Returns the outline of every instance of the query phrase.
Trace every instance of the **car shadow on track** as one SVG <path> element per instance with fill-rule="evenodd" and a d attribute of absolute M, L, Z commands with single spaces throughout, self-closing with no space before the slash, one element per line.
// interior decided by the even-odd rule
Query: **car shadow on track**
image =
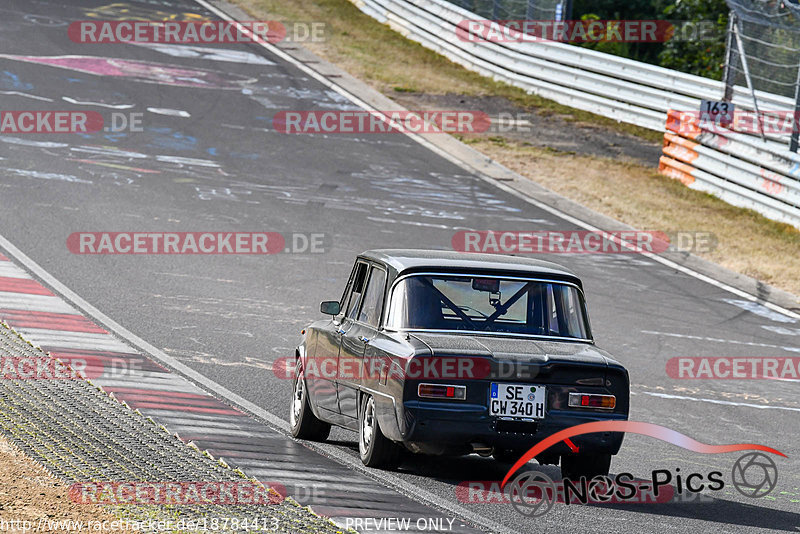
<path fill-rule="evenodd" d="M 776 531 L 797 532 L 800 527 L 800 514 L 752 504 L 710 497 L 703 493 L 702 498 L 682 502 L 677 500 L 664 503 L 615 503 L 593 504 L 586 505 L 598 508 L 603 507 L 621 511 L 628 511 L 665 517 L 694 519 L 737 526 L 761 528 Z M 752 498 L 753 503 L 758 503 L 759 499 Z"/>

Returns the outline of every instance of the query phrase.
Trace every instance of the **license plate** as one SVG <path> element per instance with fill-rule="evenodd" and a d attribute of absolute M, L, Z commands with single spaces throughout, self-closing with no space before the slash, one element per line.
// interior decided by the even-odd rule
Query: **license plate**
<path fill-rule="evenodd" d="M 515 419 L 532 420 L 545 418 L 546 387 L 541 385 L 492 383 L 490 388 L 489 411 L 490 415 L 505 419 Z"/>

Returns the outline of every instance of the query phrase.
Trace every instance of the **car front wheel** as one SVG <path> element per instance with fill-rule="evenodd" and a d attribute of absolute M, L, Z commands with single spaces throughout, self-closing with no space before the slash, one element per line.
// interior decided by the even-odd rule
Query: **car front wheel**
<path fill-rule="evenodd" d="M 368 467 L 383 468 L 393 468 L 400 464 L 401 447 L 384 436 L 380 428 L 375 410 L 374 398 L 370 395 L 364 395 L 361 401 L 359 412 L 359 452 L 362 463 Z"/>
<path fill-rule="evenodd" d="M 562 478 L 573 480 L 579 480 L 582 476 L 588 480 L 598 476 L 608 476 L 610 468 L 612 454 L 570 454 L 561 456 L 561 470 Z"/>
<path fill-rule="evenodd" d="M 298 359 L 294 378 L 292 399 L 289 416 L 292 435 L 296 438 L 317 441 L 324 441 L 329 435 L 331 429 L 331 425 L 320 420 L 313 413 L 309 404 L 308 397 L 308 393 L 305 382 L 301 361 Z"/>

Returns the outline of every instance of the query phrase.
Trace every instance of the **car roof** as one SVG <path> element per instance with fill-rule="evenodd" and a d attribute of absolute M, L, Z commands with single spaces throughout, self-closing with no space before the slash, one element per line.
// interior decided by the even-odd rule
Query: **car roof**
<path fill-rule="evenodd" d="M 480 271 L 488 270 L 527 275 L 550 276 L 560 279 L 570 279 L 581 283 L 576 274 L 563 266 L 551 262 L 529 258 L 497 254 L 465 253 L 452 251 L 410 249 L 377 249 L 364 252 L 360 256 L 364 258 L 383 263 L 392 268 L 399 274 L 409 271 L 431 270 Z"/>

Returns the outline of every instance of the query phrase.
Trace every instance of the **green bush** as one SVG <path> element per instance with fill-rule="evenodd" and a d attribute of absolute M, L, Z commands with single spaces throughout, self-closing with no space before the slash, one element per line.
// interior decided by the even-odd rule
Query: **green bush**
<path fill-rule="evenodd" d="M 695 22 L 708 21 L 713 24 L 713 30 L 710 39 L 698 39 L 689 41 L 671 40 L 666 43 L 659 55 L 660 64 L 665 67 L 718 80 L 721 80 L 724 72 L 726 35 L 729 11 L 725 0 L 678 0 L 664 9 L 663 18 L 670 20 L 682 20 Z"/>
<path fill-rule="evenodd" d="M 663 18 L 663 12 L 670 0 L 573 0 L 573 19 L 586 20 L 657 20 Z M 659 64 L 659 55 L 663 47 L 662 43 L 597 42 L 599 43 L 586 43 L 581 46 L 635 60 L 655 64 Z"/>
<path fill-rule="evenodd" d="M 616 55 L 718 80 L 722 78 L 725 58 L 725 36 L 728 19 L 728 10 L 725 0 L 574 0 L 572 19 L 591 20 L 666 20 L 710 23 L 707 39 L 681 40 L 673 39 L 663 43 L 620 43 L 612 42 L 586 43 L 581 46 Z"/>

